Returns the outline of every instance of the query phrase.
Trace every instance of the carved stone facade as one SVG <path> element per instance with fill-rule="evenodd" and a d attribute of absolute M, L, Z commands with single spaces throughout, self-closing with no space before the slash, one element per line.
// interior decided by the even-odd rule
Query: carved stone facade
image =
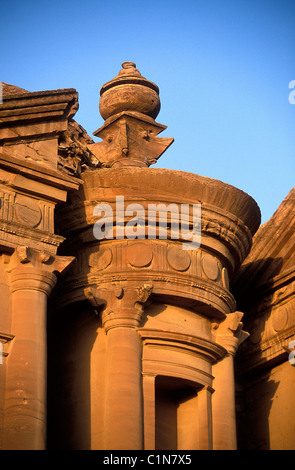
<path fill-rule="evenodd" d="M 289 361 L 294 333 L 294 221 L 294 192 L 290 193 L 270 222 L 260 227 L 260 211 L 254 200 L 239 189 L 216 180 L 189 173 L 150 167 L 173 142 L 172 138 L 157 137 L 167 127 L 155 121 L 160 110 L 159 88 L 143 77 L 133 62 L 124 62 L 118 76 L 102 86 L 99 107 L 105 124 L 93 134 L 103 140 L 95 143 L 73 118 L 78 108 L 77 91 L 69 89 L 31 93 L 10 85 L 4 85 L 0 129 L 0 260 L 2 309 L 0 316 L 0 448 L 5 449 L 179 450 L 266 449 L 293 449 L 294 425 L 289 421 L 286 435 L 282 431 L 285 421 L 295 414 L 291 398 L 291 385 L 295 369 Z M 194 247 L 185 234 L 192 233 L 195 226 L 194 206 L 201 208 L 198 226 L 199 243 Z M 174 232 L 177 216 L 184 215 L 187 232 Z M 105 235 L 98 239 L 95 228 L 103 214 Z M 288 412 L 279 413 L 279 405 L 288 400 Z M 156 207 L 156 217 L 152 222 L 149 210 Z"/>
<path fill-rule="evenodd" d="M 250 332 L 249 340 L 241 346 L 238 356 L 238 372 L 237 377 L 238 387 L 241 446 L 252 449 L 294 449 L 294 404 L 291 398 L 291 391 L 295 376 L 294 358 L 295 340 L 295 245 L 294 222 L 295 192 L 293 188 L 269 221 L 261 226 L 254 237 L 251 251 L 233 281 L 233 289 L 240 306 L 246 314 L 244 320 L 246 330 Z"/>

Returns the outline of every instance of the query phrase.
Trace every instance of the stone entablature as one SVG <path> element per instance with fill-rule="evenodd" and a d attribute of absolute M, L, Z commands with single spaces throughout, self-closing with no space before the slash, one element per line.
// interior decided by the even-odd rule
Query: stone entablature
<path fill-rule="evenodd" d="M 101 243 L 98 247 L 90 247 L 77 254 L 77 261 L 67 276 L 60 301 L 65 304 L 84 299 L 84 289 L 92 285 L 97 285 L 103 290 L 109 285 L 123 285 L 127 283 L 148 282 L 153 284 L 153 295 L 162 298 L 174 298 L 174 302 L 189 306 L 210 316 L 222 318 L 225 314 L 235 310 L 235 301 L 228 289 L 228 278 L 225 274 L 226 270 L 219 261 L 209 253 L 200 249 L 196 251 L 184 251 L 178 243 L 159 241 L 153 244 L 150 240 L 133 242 L 128 240 Z"/>
<path fill-rule="evenodd" d="M 41 168 L 35 163 L 27 162 L 0 152 L 0 244 L 11 252 L 18 245 L 26 244 L 35 248 L 46 249 L 56 254 L 58 246 L 64 241 L 64 237 L 55 234 L 54 219 L 55 204 L 66 201 L 68 191 L 76 191 L 81 183 L 79 180 L 45 167 Z"/>
<path fill-rule="evenodd" d="M 58 156 L 58 135 L 67 130 L 68 124 L 68 119 L 74 115 L 78 108 L 78 95 L 75 89 L 66 89 L 62 90 L 57 90 L 41 92 L 25 93 L 13 95 L 4 95 L 0 111 L 1 124 L 0 127 L 0 141 L 6 153 L 13 156 L 17 156 L 24 160 L 38 163 L 39 165 L 48 167 L 53 169 L 57 169 Z"/>
<path fill-rule="evenodd" d="M 245 308 L 247 314 L 245 327 L 250 334 L 249 341 L 242 345 L 239 356 L 241 371 L 248 372 L 258 367 L 268 367 L 273 363 L 277 363 L 288 360 L 288 356 L 291 350 L 289 347 L 290 342 L 295 340 L 295 271 L 293 267 L 274 277 L 269 281 L 258 286 L 252 298 L 252 306 Z"/>

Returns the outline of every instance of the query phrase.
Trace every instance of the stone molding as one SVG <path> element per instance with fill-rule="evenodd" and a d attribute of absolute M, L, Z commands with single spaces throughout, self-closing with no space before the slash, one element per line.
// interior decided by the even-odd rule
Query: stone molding
<path fill-rule="evenodd" d="M 19 245 L 27 245 L 40 250 L 44 249 L 56 253 L 57 249 L 66 238 L 55 234 L 54 219 L 55 206 L 57 202 L 64 202 L 67 197 L 67 191 L 77 190 L 82 181 L 64 176 L 53 170 L 4 154 L 0 152 L 0 244 L 10 251 Z"/>
<path fill-rule="evenodd" d="M 153 285 L 153 295 L 161 298 L 165 296 L 177 302 L 181 302 L 189 308 L 195 308 L 204 311 L 205 315 L 222 318 L 236 308 L 235 299 L 229 291 L 227 270 L 220 260 L 207 251 L 201 249 L 190 251 L 182 250 L 181 246 L 175 242 L 162 240 L 149 240 L 131 241 L 119 240 L 112 242 L 106 242 L 87 248 L 82 252 L 77 252 L 77 261 L 69 271 L 60 296 L 59 304 L 68 303 L 84 299 L 84 289 L 90 286 L 99 286 L 102 291 L 113 285 L 124 286 L 127 282 L 133 286 L 148 283 Z"/>
<path fill-rule="evenodd" d="M 287 351 L 288 345 L 295 337 L 295 273 L 294 268 L 289 268 L 266 282 L 257 285 L 252 298 L 252 303 L 247 309 L 247 314 L 245 320 L 245 326 L 249 333 L 249 341 L 242 345 L 239 354 L 239 358 L 241 369 L 245 370 L 250 370 L 256 367 L 265 366 L 275 361 L 283 361 L 287 359 L 288 355 Z"/>
<path fill-rule="evenodd" d="M 187 203 L 191 204 L 199 202 L 212 210 L 211 224 L 213 224 L 217 214 L 223 214 L 227 217 L 232 218 L 233 223 L 239 221 L 236 227 L 237 231 L 243 229 L 242 224 L 248 228 L 252 236 L 258 229 L 260 222 L 260 211 L 255 201 L 246 193 L 230 185 L 214 179 L 181 171 L 158 168 L 143 168 L 127 167 L 123 169 L 117 168 L 102 168 L 96 171 L 87 171 L 82 174 L 84 193 L 85 203 L 92 206 L 101 202 L 114 202 L 116 195 L 124 195 L 126 202 L 134 202 L 134 197 L 138 203 L 151 202 L 166 202 Z"/>
<path fill-rule="evenodd" d="M 232 214 L 220 208 L 214 207 L 202 201 L 201 208 L 201 234 L 202 246 L 218 253 L 226 263 L 230 274 L 239 266 L 249 252 L 252 242 L 252 236 L 249 228 L 239 219 Z M 103 201 L 109 204 L 113 211 L 114 219 L 118 216 L 124 216 L 124 214 L 117 214 L 115 208 L 116 208 L 115 197 L 109 198 L 105 192 L 101 201 L 94 193 L 98 191 L 93 188 L 93 193 L 94 199 L 78 202 L 78 198 L 76 198 L 69 218 L 69 213 L 63 210 L 59 211 L 62 221 L 61 230 L 64 223 L 67 227 L 67 230 L 76 231 L 82 227 L 87 229 L 83 236 L 84 240 L 88 242 L 94 242 L 93 227 L 98 218 L 93 215 L 94 207 Z M 180 200 L 175 197 L 167 196 L 165 199 L 158 197 L 156 204 L 176 204 L 178 207 L 181 204 L 190 204 L 190 201 L 182 197 Z M 156 202 L 149 197 L 143 198 L 139 194 L 136 199 L 136 203 L 141 204 L 145 211 L 146 217 L 148 213 L 148 205 Z M 125 206 L 135 201 L 128 194 L 128 190 L 123 187 L 123 190 Z M 148 240 L 147 221 L 141 236 Z M 168 226 L 167 237 L 170 238 L 170 223 L 168 219 Z M 125 224 L 131 218 L 125 218 Z M 84 220 L 80 215 L 83 212 Z M 81 177 L 85 179 L 85 173 Z M 192 224 L 192 218 L 189 223 Z"/>
<path fill-rule="evenodd" d="M 22 246 L 24 242 L 32 246 L 32 245 L 40 250 L 45 249 L 53 253 L 56 253 L 57 249 L 61 243 L 65 240 L 65 238 L 55 234 L 50 233 L 36 229 L 32 229 L 16 223 L 1 221 L 0 219 L 0 244 L 10 249 L 14 249 L 17 246 Z"/>
<path fill-rule="evenodd" d="M 137 331 L 143 342 L 143 376 L 147 375 L 150 376 L 165 375 L 189 380 L 197 386 L 212 386 L 213 378 L 211 372 L 211 365 L 223 358 L 226 353 L 224 347 L 216 343 L 203 338 L 179 333 L 161 330 L 143 328 L 139 328 Z"/>

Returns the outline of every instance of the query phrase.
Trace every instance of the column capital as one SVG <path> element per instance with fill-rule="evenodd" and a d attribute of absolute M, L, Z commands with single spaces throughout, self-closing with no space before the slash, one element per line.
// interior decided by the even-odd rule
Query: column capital
<path fill-rule="evenodd" d="M 98 309 L 102 309 L 102 323 L 106 331 L 112 328 L 119 327 L 130 327 L 135 328 L 140 326 L 143 313 L 143 306 L 150 296 L 154 287 L 149 284 L 144 284 L 137 287 L 124 287 L 116 285 L 106 289 L 99 289 L 90 287 L 85 290 L 85 295 L 94 307 Z"/>
<path fill-rule="evenodd" d="M 41 251 L 25 246 L 18 246 L 12 256 L 7 271 L 10 277 L 10 286 L 11 292 L 25 289 L 26 290 L 36 290 L 49 295 L 57 281 L 56 273 L 62 273 L 68 268 L 75 258 L 73 257 L 64 257 L 56 255 L 53 255 L 45 251 Z"/>
<path fill-rule="evenodd" d="M 216 329 L 216 342 L 225 348 L 230 356 L 235 356 L 235 355 L 240 344 L 248 338 L 249 334 L 248 332 L 242 330 L 243 324 L 241 321 L 244 315 L 242 312 L 236 311 L 227 315 L 224 321 L 218 324 L 215 324 L 214 328 Z"/>
<path fill-rule="evenodd" d="M 3 357 L 7 357 L 9 354 L 9 345 L 14 338 L 14 335 L 9 334 L 0 332 L 0 366 L 3 362 Z"/>

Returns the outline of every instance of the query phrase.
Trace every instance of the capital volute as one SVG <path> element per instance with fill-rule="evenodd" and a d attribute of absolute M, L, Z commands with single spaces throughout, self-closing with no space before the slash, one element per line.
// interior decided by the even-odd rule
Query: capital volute
<path fill-rule="evenodd" d="M 141 324 L 144 309 L 142 308 L 149 298 L 153 289 L 151 285 L 144 284 L 138 287 L 123 287 L 119 285 L 110 286 L 108 289 L 86 288 L 85 295 L 97 311 L 101 311 L 102 317 L 102 324 L 106 331 L 112 328 L 121 327 L 138 328 Z"/>
<path fill-rule="evenodd" d="M 15 250 L 11 258 L 7 271 L 9 274 L 11 291 L 14 292 L 18 290 L 37 290 L 49 295 L 57 281 L 56 274 L 65 272 L 75 258 L 73 257 L 62 257 L 43 251 L 41 251 L 24 246 L 18 246 Z"/>
<path fill-rule="evenodd" d="M 243 326 L 242 320 L 244 313 L 237 311 L 226 315 L 228 316 L 219 324 L 215 324 L 214 327 L 216 331 L 215 334 L 215 338 L 216 342 L 225 348 L 230 355 L 235 356 L 240 344 L 248 338 L 249 334 L 248 332 L 242 330 Z"/>

